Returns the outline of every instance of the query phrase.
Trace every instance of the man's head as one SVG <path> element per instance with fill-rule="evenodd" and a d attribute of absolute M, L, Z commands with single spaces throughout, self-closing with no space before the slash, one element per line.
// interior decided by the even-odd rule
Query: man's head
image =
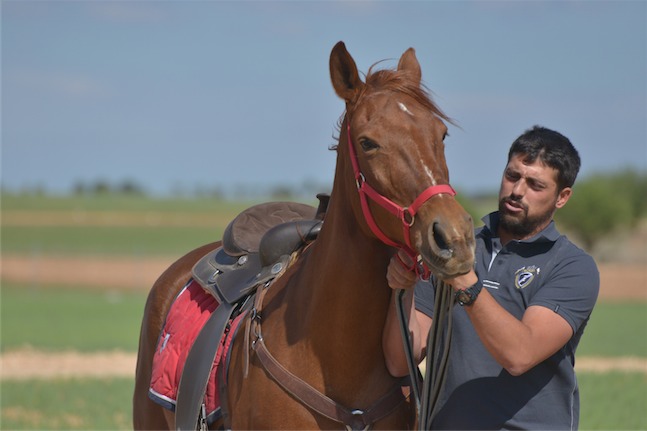
<path fill-rule="evenodd" d="M 577 151 L 571 143 L 569 139 L 557 132 L 540 126 L 535 126 L 525 132 L 514 141 L 508 153 L 508 162 L 514 155 L 521 155 L 525 163 L 530 164 L 538 160 L 547 166 L 556 170 L 557 174 L 556 182 L 557 181 L 559 191 L 566 187 L 573 187 L 580 168 L 581 163 L 579 155 Z"/>
<path fill-rule="evenodd" d="M 508 155 L 508 161 L 503 175 L 499 197 L 500 225 L 500 234 L 508 239 L 525 239 L 539 232 L 549 223 L 557 209 L 565 205 L 572 193 L 572 188 L 580 167 L 580 159 L 577 151 L 566 137 L 555 131 L 546 128 L 535 126 L 523 134 L 513 142 Z"/>

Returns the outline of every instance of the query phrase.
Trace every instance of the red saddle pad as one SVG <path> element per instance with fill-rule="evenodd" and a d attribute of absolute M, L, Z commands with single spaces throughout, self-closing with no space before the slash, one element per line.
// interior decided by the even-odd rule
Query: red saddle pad
<path fill-rule="evenodd" d="M 165 321 L 154 356 L 151 382 L 149 392 L 149 398 L 166 408 L 174 411 L 176 405 L 178 388 L 183 368 L 190 349 L 199 332 L 219 304 L 214 297 L 203 289 L 196 280 L 192 280 L 178 295 L 171 306 Z M 205 404 L 209 423 L 220 417 L 220 404 L 217 380 L 219 367 L 226 362 L 227 352 L 236 329 L 244 314 L 240 314 L 232 321 L 230 330 L 226 333 L 222 340 L 213 340 L 220 343 L 208 382 L 205 397 Z"/>

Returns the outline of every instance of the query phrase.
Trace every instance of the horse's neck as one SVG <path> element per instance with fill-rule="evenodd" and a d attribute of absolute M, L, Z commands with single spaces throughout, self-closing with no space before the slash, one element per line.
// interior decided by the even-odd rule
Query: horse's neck
<path fill-rule="evenodd" d="M 386 282 L 386 268 L 391 253 L 390 249 L 374 238 L 368 237 L 358 225 L 350 208 L 341 202 L 335 202 L 334 193 L 322 230 L 299 274 L 301 288 L 306 289 L 308 315 L 312 325 L 338 332 L 334 336 L 343 338 L 343 332 L 348 333 L 349 325 L 364 326 L 381 333 L 390 296 L 390 290 Z M 372 335 L 365 332 L 366 337 Z"/>

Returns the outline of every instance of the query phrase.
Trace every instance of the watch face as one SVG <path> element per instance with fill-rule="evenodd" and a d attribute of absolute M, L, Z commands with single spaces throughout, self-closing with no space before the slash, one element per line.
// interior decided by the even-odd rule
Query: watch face
<path fill-rule="evenodd" d="M 466 304 L 470 302 L 472 298 L 471 297 L 466 291 L 462 290 L 458 292 L 457 298 L 460 303 L 465 304 Z"/>

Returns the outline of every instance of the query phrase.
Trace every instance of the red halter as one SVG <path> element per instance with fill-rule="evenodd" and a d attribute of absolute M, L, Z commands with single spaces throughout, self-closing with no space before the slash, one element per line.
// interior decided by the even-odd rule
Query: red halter
<path fill-rule="evenodd" d="M 413 264 L 408 265 L 400 259 L 403 266 L 409 270 L 415 270 L 418 275 L 425 278 L 429 278 L 429 270 L 425 264 L 418 265 L 418 255 L 412 247 L 410 237 L 410 227 L 414 224 L 417 211 L 425 202 L 435 195 L 445 193 L 455 197 L 456 193 L 450 185 L 446 184 L 430 186 L 426 189 L 407 207 L 402 207 L 380 194 L 366 182 L 364 176 L 360 170 L 356 151 L 352 142 L 349 122 L 347 122 L 347 129 L 349 152 L 354 172 L 356 184 L 359 193 L 362 210 L 365 218 L 371 230 L 383 243 L 402 250 L 410 257 Z M 369 207 L 367 197 L 371 198 L 376 203 L 397 217 L 402 221 L 404 237 L 406 245 L 400 244 L 387 237 L 376 224 Z"/>

